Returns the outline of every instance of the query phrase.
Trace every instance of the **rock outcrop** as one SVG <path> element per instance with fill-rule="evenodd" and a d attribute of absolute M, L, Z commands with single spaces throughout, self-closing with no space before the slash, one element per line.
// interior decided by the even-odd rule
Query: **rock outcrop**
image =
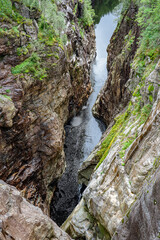
<path fill-rule="evenodd" d="M 38 25 L 41 20 L 40 13 L 35 9 L 31 11 L 17 1 L 12 1 L 17 15 L 9 17 L 5 15 L 1 15 L 0 30 L 0 143 L 0 178 L 22 191 L 24 196 L 34 204 L 42 208 L 45 212 L 49 214 L 50 204 L 54 191 L 57 179 L 61 176 L 65 168 L 64 153 L 63 149 L 64 139 L 64 124 L 75 112 L 79 111 L 84 102 L 86 101 L 91 91 L 90 76 L 90 64 L 94 55 L 95 49 L 94 38 L 94 31 L 93 27 L 86 27 L 81 36 L 78 20 L 82 13 L 82 4 L 77 1 L 67 1 L 59 4 L 58 8 L 65 14 L 67 42 L 64 48 L 59 40 L 52 38 L 42 31 Z M 77 5 L 80 7 L 75 11 Z"/>
<path fill-rule="evenodd" d="M 36 239 L 41 240 L 47 239 L 54 240 L 71 240 L 71 238 L 64 232 L 47 216 L 43 214 L 39 208 L 34 206 L 28 202 L 23 198 L 18 190 L 14 187 L 7 184 L 0 180 L 0 240 L 10 240 L 8 239 L 16 240 L 23 240 L 21 239 L 30 240 Z"/>
<path fill-rule="evenodd" d="M 156 239 L 158 240 L 160 237 L 159 226 L 160 216 L 159 218 L 160 208 L 160 201 L 159 203 L 160 195 L 159 197 L 160 189 L 159 183 L 160 179 L 160 167 L 159 169 L 160 158 L 159 158 L 155 166 L 155 173 L 149 178 L 140 195 L 140 196 L 128 212 L 127 216 L 123 219 L 121 224 L 119 225 L 115 234 L 113 237 L 113 240 L 131 240 L 129 239 L 135 240 L 139 239 L 144 240 L 149 240 Z"/>
<path fill-rule="evenodd" d="M 129 79 L 131 70 L 130 64 L 134 58 L 137 48 L 137 43 L 139 35 L 139 28 L 135 20 L 138 9 L 136 5 L 131 1 L 131 5 L 125 13 L 122 20 L 118 25 L 110 41 L 110 43 L 107 49 L 108 55 L 107 67 L 108 71 L 108 77 L 106 82 L 104 86 L 100 92 L 98 96 L 95 104 L 93 107 L 93 115 L 98 118 L 105 122 L 107 126 L 119 112 L 126 106 L 131 95 L 130 91 L 127 90 L 126 84 Z"/>
<path fill-rule="evenodd" d="M 159 126 L 160 114 L 160 92 L 157 87 L 160 80 L 160 75 L 159 62 L 154 70 L 146 80 L 146 83 L 141 91 L 144 93 L 144 89 L 152 82 L 156 90 L 157 99 L 153 106 L 150 114 L 144 124 L 141 118 L 137 118 L 137 116 L 132 116 L 131 108 L 123 120 L 122 125 L 118 126 L 121 128 L 115 133 L 119 133 L 115 137 L 114 141 L 110 147 L 107 155 L 104 159 L 101 164 L 93 173 L 86 189 L 83 195 L 83 205 L 79 204 L 68 220 L 64 223 L 63 228 L 65 230 L 72 236 L 85 236 L 87 238 L 88 230 L 92 236 L 88 239 L 92 239 L 97 232 L 102 228 L 97 228 L 98 225 L 102 226 L 103 237 L 106 239 L 110 239 L 112 235 L 116 232 L 117 226 L 123 221 L 123 217 L 126 215 L 134 202 L 136 207 L 136 201 L 142 190 L 147 178 L 150 178 L 159 164 L 159 159 L 160 153 L 159 149 L 160 137 L 160 132 L 157 126 Z M 91 158 L 95 159 L 96 155 L 98 158 L 98 153 L 93 152 L 89 158 L 83 166 L 88 168 Z M 131 102 L 135 103 L 135 97 L 132 97 Z M 158 225 L 156 228 L 156 234 L 158 234 Z M 120 227 L 120 231 L 123 236 L 123 231 Z M 107 136 L 111 133 L 112 129 L 111 129 Z M 77 217 L 81 214 L 81 218 Z M 131 238 L 123 238 L 127 240 Z M 117 239 L 124 239 L 122 238 L 114 238 Z M 81 232 L 83 228 L 85 231 Z M 84 169 L 83 167 L 82 174 Z"/>
<path fill-rule="evenodd" d="M 82 165 L 79 171 L 80 181 L 87 186 L 83 194 L 82 200 L 62 226 L 62 228 L 74 238 L 87 239 L 101 239 L 105 240 L 116 239 L 136 240 L 143 239 L 159 239 L 159 233 L 158 215 L 159 207 L 159 195 L 158 191 L 160 150 L 159 151 L 160 137 L 160 131 L 159 127 L 160 121 L 160 61 L 158 56 L 152 59 L 145 55 L 144 67 L 140 74 L 138 70 L 142 54 L 139 47 L 137 52 L 137 39 L 134 43 L 132 32 L 135 28 L 137 37 L 139 34 L 139 28 L 133 22 L 130 32 L 129 28 L 119 40 L 123 48 L 116 53 L 115 50 L 119 43 L 117 40 L 112 48 L 113 56 L 110 52 L 108 59 L 109 78 L 98 98 L 94 109 L 103 109 L 103 111 L 99 111 L 97 117 L 101 117 L 109 126 L 100 142 L 88 158 Z M 136 7 L 131 3 L 127 14 L 131 11 L 134 15 Z M 129 62 L 121 62 L 119 56 L 129 57 Z M 118 28 L 113 36 L 118 36 L 122 28 Z M 127 43 L 123 45 L 120 39 L 127 39 Z M 123 77 L 124 81 L 119 81 L 118 75 Z M 151 220 L 155 213 L 155 221 Z M 131 69 L 129 66 L 132 61 L 133 63 Z M 115 39 L 112 37 L 111 43 Z M 112 95 L 113 101 L 110 99 Z M 118 113 L 114 119 L 112 118 Z M 124 24 L 124 17 L 122 20 Z"/>

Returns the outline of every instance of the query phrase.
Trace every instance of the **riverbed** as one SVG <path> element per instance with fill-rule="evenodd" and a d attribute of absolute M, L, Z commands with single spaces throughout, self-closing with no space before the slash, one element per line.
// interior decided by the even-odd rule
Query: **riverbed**
<path fill-rule="evenodd" d="M 96 40 L 96 58 L 92 64 L 91 71 L 91 81 L 93 90 L 88 100 L 86 105 L 82 108 L 81 112 L 70 121 L 65 127 L 66 134 L 65 145 L 66 167 L 66 171 L 58 182 L 57 187 L 52 203 L 51 212 L 51 216 L 54 221 L 60 226 L 66 219 L 78 203 L 80 199 L 81 193 L 81 187 L 78 183 L 78 170 L 83 161 L 87 158 L 94 148 L 98 143 L 102 135 L 106 128 L 104 124 L 98 120 L 93 117 L 92 112 L 92 108 L 96 100 L 98 94 L 100 90 L 104 84 L 107 78 L 107 70 L 106 66 L 107 62 L 107 54 L 106 49 L 109 43 L 111 37 L 116 27 L 116 18 L 117 18 L 114 14 L 107 10 L 107 14 L 105 14 L 99 18 L 98 22 L 95 26 Z"/>

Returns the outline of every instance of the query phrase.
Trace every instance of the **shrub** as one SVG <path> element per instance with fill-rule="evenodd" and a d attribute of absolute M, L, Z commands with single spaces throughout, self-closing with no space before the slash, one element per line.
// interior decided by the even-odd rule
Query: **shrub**
<path fill-rule="evenodd" d="M 159 16 L 160 10 L 160 0 L 141 0 L 140 3 L 137 4 L 140 5 L 139 12 L 137 18 L 137 20 L 141 28 L 141 37 L 140 41 L 142 46 L 145 48 L 147 47 L 153 49 L 151 48 L 155 48 L 159 47 L 160 43 L 159 32 L 160 34 L 160 20 Z"/>
<path fill-rule="evenodd" d="M 84 0 L 84 3 L 83 16 L 81 19 L 81 21 L 84 27 L 87 26 L 91 26 L 93 23 L 94 22 L 93 19 L 95 15 L 95 13 L 91 5 L 91 0 Z"/>

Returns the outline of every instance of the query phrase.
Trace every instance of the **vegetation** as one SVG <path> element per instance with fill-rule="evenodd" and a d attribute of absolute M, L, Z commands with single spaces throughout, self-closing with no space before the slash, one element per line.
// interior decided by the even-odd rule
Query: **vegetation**
<path fill-rule="evenodd" d="M 80 18 L 80 23 L 82 23 L 83 27 L 89 26 L 93 25 L 94 21 L 93 18 L 94 20 L 95 13 L 93 9 L 91 4 L 91 0 L 84 0 L 83 5 L 84 3 L 83 10 L 83 15 L 81 19 Z"/>
<path fill-rule="evenodd" d="M 160 47 L 160 40 L 159 36 L 160 30 L 160 19 L 159 15 L 160 11 L 160 0 L 141 0 L 138 4 L 140 8 L 139 9 L 138 15 L 137 18 L 138 23 L 141 27 L 141 36 L 140 41 L 142 49 L 146 49 L 146 47 L 153 50 L 152 51 L 152 52 L 158 48 Z"/>
<path fill-rule="evenodd" d="M 160 40 L 159 36 L 160 28 L 160 20 L 159 16 L 160 8 L 160 0 L 135 0 L 134 2 L 138 5 L 139 9 L 136 21 L 137 21 L 139 25 L 141 30 L 141 34 L 139 40 L 139 47 L 136 54 L 131 68 L 135 70 L 135 74 L 139 79 L 139 83 L 134 92 L 133 93 L 132 99 L 128 106 L 127 110 L 117 118 L 115 119 L 115 123 L 105 140 L 103 142 L 100 150 L 97 154 L 98 158 L 100 159 L 97 168 L 107 156 L 111 147 L 117 139 L 121 142 L 121 149 L 118 155 L 124 160 L 125 151 L 126 151 L 137 137 L 137 130 L 141 125 L 145 123 L 151 111 L 153 102 L 153 97 L 154 87 L 152 83 L 148 87 L 148 104 L 144 104 L 143 100 L 143 96 L 141 96 L 141 90 L 144 91 L 143 88 L 145 88 L 145 80 L 154 69 L 159 58 L 160 50 Z M 127 47 L 128 51 L 134 40 L 131 30 L 125 38 L 125 49 L 123 51 L 124 55 Z M 122 15 L 128 7 L 129 1 L 123 0 L 123 6 Z M 123 134 L 126 127 L 131 130 L 127 133 Z M 130 134 L 133 127 L 135 128 L 134 133 Z M 122 162 L 122 166 L 126 166 L 124 162 Z M 136 121 L 136 126 L 134 125 Z"/>
<path fill-rule="evenodd" d="M 0 16 L 5 16 L 6 15 L 11 16 L 12 14 L 12 4 L 11 0 L 0 0 L 0 8 L 1 12 L 0 10 Z"/>
<path fill-rule="evenodd" d="M 107 156 L 112 145 L 114 143 L 118 136 L 123 130 L 127 123 L 127 121 L 130 115 L 130 108 L 128 108 L 126 112 L 117 117 L 115 120 L 116 121 L 114 125 L 111 129 L 108 135 L 104 141 L 103 142 L 101 146 L 101 148 L 99 152 L 98 150 L 97 156 L 98 156 L 100 160 L 96 168 L 98 168 L 103 161 Z"/>
<path fill-rule="evenodd" d="M 32 55 L 20 64 L 18 65 L 15 66 L 17 67 L 12 68 L 12 72 L 13 74 L 28 73 L 30 72 L 34 77 L 39 79 L 40 80 L 41 80 L 47 76 L 46 70 L 43 68 L 42 67 L 40 63 L 40 58 L 37 53 L 33 53 Z"/>
<path fill-rule="evenodd" d="M 48 25 L 51 25 L 55 32 L 55 34 L 61 36 L 65 27 L 65 21 L 64 14 L 60 11 L 58 11 L 57 5 L 51 0 L 22 0 L 24 4 L 30 8 L 31 10 L 35 8 L 36 9 L 37 9 L 42 12 L 40 22 L 41 28 L 45 28 L 44 29 L 48 27 Z"/>
<path fill-rule="evenodd" d="M 38 31 L 38 38 L 33 40 L 32 37 L 23 31 L 23 24 L 29 26 L 33 26 L 33 20 L 23 17 L 20 13 L 18 9 L 15 5 L 11 0 L 0 0 L 0 19 L 3 21 L 10 22 L 13 28 L 9 29 L 0 28 L 0 37 L 7 36 L 9 40 L 12 39 L 19 38 L 21 34 L 26 35 L 30 40 L 29 44 L 21 47 L 17 47 L 17 55 L 26 60 L 12 69 L 12 73 L 15 74 L 27 73 L 31 75 L 36 78 L 42 79 L 47 76 L 47 71 L 45 68 L 46 66 L 42 67 L 42 63 L 44 60 L 44 56 L 49 57 L 55 57 L 57 60 L 57 52 L 52 52 L 54 51 L 52 47 L 56 45 L 63 49 L 63 45 L 67 43 L 67 37 L 65 33 L 65 17 L 63 12 L 58 10 L 55 0 L 17 0 L 17 2 L 25 5 L 32 14 L 37 15 Z M 83 14 L 78 23 L 79 25 L 79 30 L 82 38 L 84 38 L 85 28 L 93 24 L 94 11 L 91 5 L 91 0 L 79 0 L 83 5 Z M 75 15 L 79 4 L 75 4 L 73 0 L 73 5 L 75 5 Z M 33 51 L 38 53 L 36 54 L 31 54 Z M 54 67 L 57 63 L 52 63 Z M 53 48 L 57 50 L 57 47 Z"/>

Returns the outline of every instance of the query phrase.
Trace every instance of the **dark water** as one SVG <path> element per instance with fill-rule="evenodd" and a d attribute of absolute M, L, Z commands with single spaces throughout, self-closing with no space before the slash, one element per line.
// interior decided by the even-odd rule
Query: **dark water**
<path fill-rule="evenodd" d="M 111 13 L 110 14 L 107 7 L 107 14 L 103 16 L 100 16 L 100 22 L 95 26 L 96 38 L 96 42 L 97 54 L 96 58 L 93 63 L 91 73 L 91 79 L 93 91 L 87 102 L 86 106 L 84 106 L 81 112 L 71 120 L 71 121 L 65 128 L 66 134 L 65 147 L 66 163 L 67 165 L 66 170 L 62 177 L 59 181 L 57 185 L 57 189 L 55 193 L 52 201 L 51 212 L 51 218 L 60 226 L 66 219 L 78 203 L 80 199 L 81 186 L 78 184 L 77 175 L 78 170 L 81 164 L 88 156 L 94 148 L 98 143 L 101 137 L 103 132 L 105 131 L 105 127 L 103 123 L 95 119 L 92 114 L 92 108 L 96 100 L 98 94 L 104 83 L 107 78 L 107 71 L 106 67 L 107 61 L 107 54 L 106 49 L 114 30 L 116 26 L 115 16 Z M 117 2 L 116 0 L 114 1 L 111 2 Z"/>
<path fill-rule="evenodd" d="M 92 4 L 94 8 L 95 12 L 95 23 L 98 24 L 99 24 L 100 21 L 103 16 L 108 14 L 112 12 L 112 11 L 116 9 L 114 8 L 122 1 L 120 0 L 92 0 Z"/>

